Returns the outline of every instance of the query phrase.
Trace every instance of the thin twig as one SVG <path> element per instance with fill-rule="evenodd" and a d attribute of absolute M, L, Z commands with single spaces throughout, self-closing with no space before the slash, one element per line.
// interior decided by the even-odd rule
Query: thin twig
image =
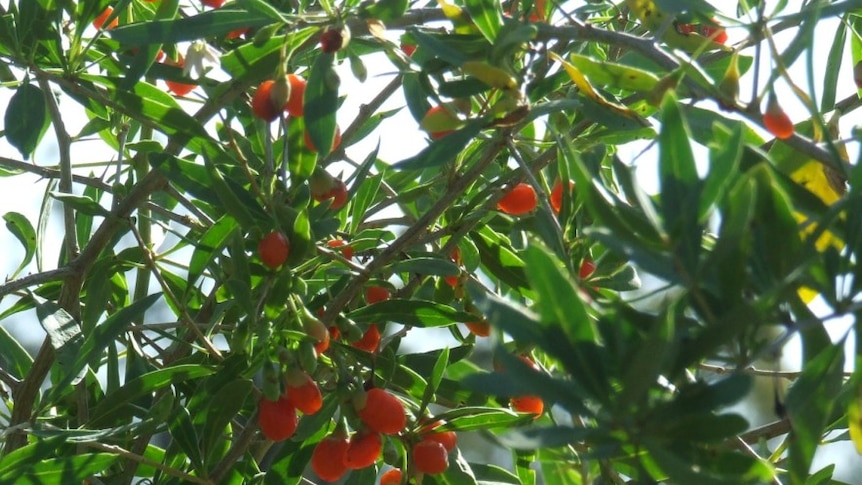
<path fill-rule="evenodd" d="M 86 442 L 84 445 L 91 448 L 115 454 L 138 463 L 156 468 L 166 474 L 193 483 L 205 485 L 211 485 L 217 482 L 186 473 L 180 470 L 167 466 L 162 463 L 132 452 L 115 445 L 111 445 L 95 442 Z"/>

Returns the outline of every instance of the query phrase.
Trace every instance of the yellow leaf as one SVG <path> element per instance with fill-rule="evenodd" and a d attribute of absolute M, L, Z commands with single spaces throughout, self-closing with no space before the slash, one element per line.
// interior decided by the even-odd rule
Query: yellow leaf
<path fill-rule="evenodd" d="M 850 401 L 847 412 L 849 434 L 852 441 L 857 452 L 862 456 L 862 395 L 860 395 L 860 390 L 857 384 L 857 389 L 856 396 Z"/>

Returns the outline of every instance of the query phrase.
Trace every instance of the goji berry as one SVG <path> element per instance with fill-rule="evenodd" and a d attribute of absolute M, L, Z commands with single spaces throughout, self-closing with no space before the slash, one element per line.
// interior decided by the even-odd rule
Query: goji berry
<path fill-rule="evenodd" d="M 264 265 L 272 269 L 276 269 L 286 261 L 289 255 L 290 245 L 288 240 L 285 235 L 278 231 L 273 231 L 260 240 L 258 247 L 259 256 Z"/>
<path fill-rule="evenodd" d="M 423 440 L 413 446 L 412 453 L 412 459 L 418 471 L 427 474 L 439 474 L 444 472 L 448 467 L 448 452 L 442 444 L 436 441 L 430 440 Z"/>
<path fill-rule="evenodd" d="M 524 396 L 511 397 L 510 404 L 513 410 L 521 413 L 534 414 L 534 419 L 538 419 L 544 411 L 544 403 L 542 399 L 537 396 L 526 395 Z"/>
<path fill-rule="evenodd" d="M 282 441 L 293 435 L 296 430 L 297 424 L 297 419 L 296 410 L 294 406 L 285 396 L 281 396 L 276 402 L 265 398 L 259 402 L 258 421 L 261 430 L 268 439 L 274 441 Z"/>
<path fill-rule="evenodd" d="M 477 336 L 482 337 L 486 337 L 490 335 L 490 324 L 485 320 L 479 320 L 481 321 L 468 322 L 464 322 L 470 332 Z"/>
<path fill-rule="evenodd" d="M 357 395 L 354 399 L 353 403 L 359 417 L 371 430 L 388 435 L 396 434 L 404 428 L 406 423 L 406 413 L 403 404 L 398 398 L 381 388 L 373 388 Z"/>
<path fill-rule="evenodd" d="M 307 83 L 302 77 L 294 74 L 287 74 L 287 81 L 290 86 L 290 94 L 285 108 L 289 115 L 296 117 L 302 117 L 304 110 L 304 94 Z"/>
<path fill-rule="evenodd" d="M 503 198 L 498 201 L 497 206 L 500 211 L 509 215 L 518 216 L 526 214 L 534 210 L 537 205 L 537 199 L 535 191 L 531 185 L 524 183 L 519 183 L 508 192 Z"/>
<path fill-rule="evenodd" d="M 793 134 L 795 129 L 791 120 L 778 103 L 774 95 L 769 98 L 766 112 L 763 116 L 763 122 L 766 129 L 777 138 L 782 139 L 790 138 Z"/>
<path fill-rule="evenodd" d="M 286 395 L 288 400 L 293 404 L 295 408 L 307 415 L 312 415 L 319 411 L 322 406 L 322 395 L 318 385 L 314 379 L 306 373 L 302 371 L 293 371 L 288 373 Z"/>
<path fill-rule="evenodd" d="M 399 468 L 395 468 L 386 472 L 381 476 L 380 485 L 400 485 L 403 478 L 403 473 Z"/>
<path fill-rule="evenodd" d="M 93 20 L 92 25 L 97 29 L 101 30 L 105 25 L 105 23 L 114 11 L 112 7 L 109 6 L 104 9 L 100 15 Z M 114 18 L 105 28 L 106 30 L 111 29 L 117 26 L 119 21 L 119 18 Z"/>
<path fill-rule="evenodd" d="M 375 303 L 389 299 L 391 295 L 390 291 L 386 288 L 381 286 L 370 286 L 365 289 L 365 298 L 367 303 L 371 304 Z"/>
<path fill-rule="evenodd" d="M 377 324 L 373 323 L 368 328 L 363 334 L 361 339 L 351 343 L 352 346 L 358 349 L 373 353 L 377 351 L 381 339 L 381 335 Z"/>
<path fill-rule="evenodd" d="M 552 189 L 549 199 L 550 204 L 555 213 L 559 213 L 562 207 L 563 195 L 563 186 L 562 181 L 558 179 L 555 183 Z M 575 186 L 573 181 L 569 181 L 569 193 L 571 193 L 571 189 Z"/>
<path fill-rule="evenodd" d="M 338 480 L 347 472 L 346 455 L 350 442 L 346 434 L 337 431 L 322 439 L 315 447 L 312 454 L 311 463 L 312 468 L 317 475 L 322 479 L 326 481 L 333 482 Z"/>
<path fill-rule="evenodd" d="M 380 455 L 382 448 L 382 438 L 380 433 L 372 431 L 360 431 L 353 435 L 350 439 L 348 447 L 344 457 L 344 463 L 347 468 L 352 469 L 360 469 L 365 468 L 374 464 Z"/>
<path fill-rule="evenodd" d="M 327 246 L 332 249 L 340 249 L 341 254 L 343 255 L 345 259 L 352 259 L 354 255 L 354 250 L 343 240 L 339 239 L 335 239 L 327 242 Z"/>

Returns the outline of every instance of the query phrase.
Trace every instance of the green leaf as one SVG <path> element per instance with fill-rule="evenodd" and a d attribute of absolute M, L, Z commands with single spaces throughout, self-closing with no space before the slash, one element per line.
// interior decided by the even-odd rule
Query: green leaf
<path fill-rule="evenodd" d="M 586 441 L 597 433 L 602 434 L 599 430 L 584 428 L 577 428 L 569 426 L 555 426 L 551 427 L 536 427 L 512 430 L 499 437 L 500 443 L 507 448 L 519 450 L 532 450 L 542 448 L 562 447 L 567 445 Z"/>
<path fill-rule="evenodd" d="M 449 362 L 449 348 L 445 346 L 439 354 L 431 373 L 431 377 L 425 389 L 422 399 L 420 408 L 425 409 L 430 402 L 432 402 L 434 395 L 439 387 Z"/>
<path fill-rule="evenodd" d="M 499 429 L 508 428 L 520 423 L 522 424 L 533 420 L 528 416 L 521 416 L 512 411 L 500 408 L 484 407 L 463 407 L 438 414 L 434 417 L 446 423 L 438 428 L 441 431 L 452 430 L 460 432 L 488 429 Z"/>
<path fill-rule="evenodd" d="M 24 258 L 15 271 L 8 279 L 14 279 L 32 260 L 35 253 L 37 240 L 34 228 L 27 218 L 21 214 L 16 212 L 9 212 L 3 215 L 7 228 L 19 241 L 23 245 L 25 252 Z"/>
<path fill-rule="evenodd" d="M 440 139 L 433 141 L 415 156 L 402 160 L 393 164 L 393 168 L 399 170 L 416 170 L 436 167 L 450 162 L 458 156 L 464 149 L 479 133 L 488 123 L 482 118 L 468 121 L 464 126 Z"/>
<path fill-rule="evenodd" d="M 670 94 L 664 97 L 661 108 L 662 112 L 662 127 L 659 136 L 659 172 L 661 191 L 659 196 L 662 214 L 666 230 L 671 238 L 675 255 L 682 269 L 690 274 L 696 273 L 697 260 L 701 245 L 702 228 L 698 223 L 698 212 L 701 189 L 690 141 L 689 129 L 678 106 L 678 101 L 674 95 Z"/>
<path fill-rule="evenodd" d="M 493 44 L 503 24 L 501 3 L 497 1 L 487 0 L 465 0 L 464 4 L 474 24 L 488 41 Z"/>
<path fill-rule="evenodd" d="M 49 124 L 47 113 L 47 105 L 44 94 L 40 88 L 32 84 L 28 80 L 21 84 L 10 99 L 6 109 L 4 118 L 5 128 L 5 134 L 7 141 L 21 153 L 25 160 L 28 160 L 46 131 Z"/>
<path fill-rule="evenodd" d="M 524 271 L 525 263 L 515 252 L 508 240 L 487 225 L 469 234 L 477 249 L 483 268 L 504 283 L 515 289 L 529 290 L 528 282 Z"/>
<path fill-rule="evenodd" d="M 336 124 L 336 113 L 338 106 L 338 92 L 340 80 L 333 64 L 335 58 L 334 54 L 320 53 L 312 66 L 310 70 L 304 95 L 304 120 L 309 137 L 321 158 L 325 158 L 330 152 L 335 138 Z"/>
<path fill-rule="evenodd" d="M 77 383 L 85 374 L 83 368 L 74 368 L 76 358 L 80 354 L 84 339 L 78 324 L 70 314 L 54 302 L 44 300 L 35 295 L 37 316 L 43 328 L 47 333 L 56 356 L 56 362 L 65 374 L 69 383 Z"/>
<path fill-rule="evenodd" d="M 2 368 L 18 379 L 24 379 L 32 366 L 32 358 L 25 349 L 4 327 L 0 326 L 0 363 L 2 363 Z"/>
<path fill-rule="evenodd" d="M 87 453 L 76 455 L 69 455 L 56 458 L 52 457 L 47 459 L 32 458 L 11 469 L 3 467 L 4 462 L 8 461 L 11 455 L 6 456 L 0 463 L 1 474 L 0 481 L 25 485 L 42 485 L 52 483 L 81 483 L 92 476 L 105 471 L 118 460 L 119 456 L 106 453 Z M 29 446 L 39 446 L 40 442 L 15 451 L 26 450 L 31 451 Z"/>
<path fill-rule="evenodd" d="M 449 260 L 433 257 L 421 257 L 399 260 L 386 267 L 386 272 L 397 273 L 415 273 L 425 275 L 447 276 L 459 274 L 460 270 L 458 266 Z"/>
<path fill-rule="evenodd" d="M 110 211 L 102 206 L 96 201 L 89 197 L 85 196 L 54 191 L 50 192 L 50 196 L 55 199 L 70 207 L 76 211 L 87 215 L 96 216 L 110 217 Z"/>
<path fill-rule="evenodd" d="M 127 406 L 131 405 L 140 398 L 172 385 L 190 381 L 211 375 L 215 372 L 211 367 L 195 364 L 181 364 L 150 372 L 128 381 L 123 386 L 108 394 L 90 411 L 91 419 L 88 427 L 97 428 L 110 425 L 119 420 L 126 421 L 131 417 L 123 414 Z"/>
<path fill-rule="evenodd" d="M 261 27 L 272 23 L 273 19 L 269 16 L 258 12 L 227 9 L 215 9 L 191 16 L 177 19 L 159 20 L 122 25 L 112 29 L 108 32 L 113 39 L 125 45 L 168 44 L 211 37 L 220 37 L 234 30 L 247 27 L 252 28 Z"/>
<path fill-rule="evenodd" d="M 225 429 L 241 411 L 254 386 L 250 380 L 244 379 L 237 379 L 226 384 L 213 395 L 206 413 L 202 434 L 202 446 L 209 451 L 207 455 L 207 462 L 221 457 L 213 456 L 213 452 L 220 450 L 219 442 L 230 441 L 230 435 L 224 437 Z"/>
<path fill-rule="evenodd" d="M 216 258 L 227 245 L 231 237 L 235 234 L 239 227 L 235 219 L 227 215 L 225 215 L 217 221 L 200 236 L 195 245 L 195 249 L 190 260 L 187 281 L 192 285 L 203 272 L 208 264 Z"/>
<path fill-rule="evenodd" d="M 672 302 L 665 308 L 659 316 L 652 321 L 653 326 L 644 339 L 640 342 L 631 359 L 627 364 L 623 376 L 619 401 L 631 406 L 639 406 L 647 400 L 649 389 L 657 385 L 658 379 L 671 357 L 672 343 L 675 333 L 675 323 L 678 316 L 678 302 Z"/>
<path fill-rule="evenodd" d="M 804 484 L 810 467 L 822 435 L 829 421 L 836 402 L 835 398 L 839 393 L 842 387 L 844 360 L 844 338 L 828 347 L 804 366 L 802 374 L 789 389 L 786 400 L 787 413 L 793 425 L 789 437 L 789 456 L 788 471 L 791 484 Z"/>
<path fill-rule="evenodd" d="M 180 406 L 174 410 L 168 425 L 171 436 L 179 447 L 191 461 L 194 467 L 202 473 L 205 472 L 204 468 L 199 436 L 192 421 L 189 411 L 184 406 Z"/>
<path fill-rule="evenodd" d="M 74 383 L 78 374 L 82 376 L 88 363 L 93 362 L 101 353 L 110 344 L 125 331 L 131 322 L 139 320 L 148 308 L 161 298 L 161 293 L 156 293 L 145 297 L 118 311 L 106 319 L 102 324 L 97 326 L 90 335 L 83 337 L 83 343 L 77 335 L 70 343 L 69 351 L 77 350 L 76 354 L 69 357 L 74 359 L 70 365 L 63 365 L 58 356 L 58 362 L 62 365 L 65 376 L 51 390 L 41 404 L 43 407 L 52 404 L 52 400 L 69 385 Z M 55 319 L 55 315 L 60 315 L 60 319 L 51 324 L 56 326 L 59 322 L 62 328 L 67 328 L 75 322 L 73 321 L 62 324 L 62 313 L 57 312 L 48 317 L 49 320 Z M 58 306 L 56 310 L 62 310 Z"/>
<path fill-rule="evenodd" d="M 742 158 L 744 146 L 743 141 L 743 130 L 741 122 L 733 125 L 730 133 L 726 133 L 723 127 L 715 126 L 715 142 L 710 145 L 709 171 L 704 182 L 698 212 L 698 220 L 702 223 L 706 221 L 710 214 L 710 210 L 719 198 L 723 196 L 734 178 L 733 174 L 737 173 Z"/>
<path fill-rule="evenodd" d="M 391 321 L 406 325 L 410 325 L 418 327 L 434 327 L 447 326 L 459 322 L 467 321 L 476 317 L 469 313 L 456 310 L 451 307 L 431 301 L 412 299 L 390 299 L 362 307 L 347 314 L 347 317 L 360 323 L 369 322 Z"/>
<path fill-rule="evenodd" d="M 378 19 L 384 22 L 389 22 L 401 18 L 407 10 L 409 4 L 409 0 L 381 0 L 372 2 L 363 9 L 361 13 L 370 17 Z"/>
<path fill-rule="evenodd" d="M 531 287 L 535 293 L 535 307 L 539 309 L 540 315 L 543 323 L 560 325 L 573 342 L 584 341 L 594 341 L 596 337 L 592 320 L 588 314 L 581 298 L 573 284 L 571 276 L 561 271 L 562 264 L 535 240 L 527 249 L 525 253 L 525 271 Z"/>

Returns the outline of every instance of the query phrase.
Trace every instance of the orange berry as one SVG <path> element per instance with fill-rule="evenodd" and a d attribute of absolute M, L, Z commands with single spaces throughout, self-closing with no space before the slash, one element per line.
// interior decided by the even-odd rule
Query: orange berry
<path fill-rule="evenodd" d="M 202 5 L 208 6 L 214 8 L 220 8 L 225 2 L 225 0 L 201 0 Z"/>
<path fill-rule="evenodd" d="M 563 193 L 563 186 L 561 180 L 558 179 L 555 183 L 552 189 L 549 199 L 550 204 L 555 213 L 559 213 L 562 207 Z M 569 193 L 574 187 L 574 182 L 569 180 Z"/>
<path fill-rule="evenodd" d="M 177 96 L 185 96 L 197 87 L 197 85 L 167 80 L 165 82 L 169 90 Z M 181 54 L 178 54 L 178 60 L 169 59 L 171 58 L 166 59 L 165 64 L 179 68 L 183 68 L 185 64 L 185 60 Z"/>
<path fill-rule="evenodd" d="M 290 85 L 290 94 L 285 108 L 289 115 L 296 117 L 299 117 L 303 116 L 303 105 L 304 93 L 307 83 L 303 78 L 294 74 L 288 74 L 287 77 L 288 84 Z"/>
<path fill-rule="evenodd" d="M 376 432 L 389 435 L 396 434 L 406 426 L 406 414 L 404 406 L 398 398 L 381 388 L 372 388 L 364 393 L 358 394 L 354 399 L 353 403 L 359 417 L 368 428 Z"/>
<path fill-rule="evenodd" d="M 282 441 L 293 435 L 296 430 L 297 424 L 297 418 L 296 411 L 292 403 L 285 396 L 281 396 L 278 401 L 271 401 L 265 398 L 259 402 L 258 421 L 261 430 L 268 439 L 274 441 Z"/>
<path fill-rule="evenodd" d="M 449 125 L 456 126 L 459 122 L 458 118 L 441 105 L 430 108 L 422 120 L 430 120 L 437 119 L 438 123 L 445 126 Z M 444 129 L 442 130 L 428 130 L 429 136 L 433 139 L 440 139 L 454 132 L 454 129 Z"/>
<path fill-rule="evenodd" d="M 251 29 L 247 27 L 246 28 L 242 28 L 233 30 L 226 34 L 225 38 L 228 39 L 236 39 L 241 37 L 248 33 Z"/>
<path fill-rule="evenodd" d="M 585 258 L 582 262 L 579 269 L 579 275 L 580 279 L 584 280 L 588 278 L 592 275 L 596 268 L 595 264 L 590 258 Z"/>
<path fill-rule="evenodd" d="M 531 185 L 524 183 L 519 183 L 508 192 L 503 198 L 498 201 L 497 206 L 500 211 L 506 214 L 517 216 L 526 214 L 534 210 L 537 206 L 537 199 L 535 191 Z"/>
<path fill-rule="evenodd" d="M 110 17 L 114 10 L 111 6 L 107 6 L 100 15 L 93 20 L 92 24 L 95 28 L 100 30 L 104 27 L 107 20 Z M 111 29 L 117 26 L 119 21 L 119 18 L 115 18 L 104 28 L 107 30 Z"/>
<path fill-rule="evenodd" d="M 676 28 L 678 32 L 682 34 L 687 35 L 694 33 L 696 30 L 696 26 L 693 24 L 689 23 L 685 23 L 683 24 L 677 24 Z"/>
<path fill-rule="evenodd" d="M 381 335 L 377 324 L 371 324 L 365 332 L 360 340 L 352 342 L 351 345 L 355 348 L 372 353 L 377 351 L 381 339 Z"/>
<path fill-rule="evenodd" d="M 763 116 L 763 124 L 768 131 L 777 138 L 782 139 L 790 138 L 794 132 L 794 127 L 792 122 L 788 115 L 783 110 L 778 103 L 774 96 L 770 96 L 766 112 Z"/>
<path fill-rule="evenodd" d="M 331 332 L 327 330 L 325 337 L 317 342 L 314 346 L 316 352 L 318 356 L 326 352 L 330 345 L 331 340 L 333 337 Z"/>
<path fill-rule="evenodd" d="M 283 111 L 281 107 L 275 105 L 272 100 L 272 89 L 275 84 L 274 80 L 266 80 L 261 83 L 253 95 L 251 103 L 252 110 L 254 115 L 268 122 L 274 121 Z"/>
<path fill-rule="evenodd" d="M 544 402 L 539 396 L 524 396 L 512 397 L 510 400 L 510 407 L 517 412 L 521 413 L 534 414 L 534 419 L 538 419 L 544 411 Z"/>
<path fill-rule="evenodd" d="M 705 24 L 701 25 L 700 30 L 701 35 L 705 37 L 710 38 L 715 42 L 723 44 L 727 42 L 728 36 L 724 28 L 718 24 L 718 20 L 712 18 L 712 22 L 716 25 Z"/>
<path fill-rule="evenodd" d="M 365 291 L 365 298 L 367 303 L 371 304 L 386 300 L 390 298 L 391 294 L 387 288 L 379 286 L 368 286 Z"/>
<path fill-rule="evenodd" d="M 318 188 L 312 185 L 312 198 L 320 203 L 331 199 L 330 205 L 330 209 L 335 210 L 339 210 L 346 204 L 348 197 L 348 191 L 345 183 L 341 180 L 335 177 L 329 176 L 329 187 L 317 192 Z"/>
<path fill-rule="evenodd" d="M 258 247 L 259 256 L 264 265 L 272 269 L 276 269 L 280 266 L 288 259 L 290 248 L 289 242 L 285 235 L 278 231 L 273 231 L 260 240 Z"/>
<path fill-rule="evenodd" d="M 382 437 L 378 432 L 370 431 L 360 431 L 350 438 L 349 445 L 345 454 L 343 464 L 350 469 L 360 469 L 365 468 L 374 464 L 380 455 L 382 448 Z"/>
<path fill-rule="evenodd" d="M 312 453 L 311 464 L 313 470 L 320 478 L 326 481 L 333 482 L 339 480 L 346 472 L 348 468 L 345 462 L 347 451 L 350 445 L 348 438 L 344 433 L 335 432 L 327 436 L 316 445 Z"/>
<path fill-rule="evenodd" d="M 395 468 L 390 470 L 386 472 L 381 476 L 380 485 L 400 485 L 403 478 L 403 472 L 399 469 Z"/>
<path fill-rule="evenodd" d="M 343 256 L 347 259 L 352 259 L 354 255 L 354 250 L 344 241 L 340 239 L 335 239 L 327 242 L 327 246 L 332 249 L 336 249 L 341 248 L 340 251 Z"/>
<path fill-rule="evenodd" d="M 443 431 L 439 432 L 433 432 L 423 435 L 421 439 L 426 440 L 435 441 L 443 445 L 447 452 L 451 452 L 457 445 L 457 434 L 453 431 Z"/>
<path fill-rule="evenodd" d="M 448 452 L 442 444 L 436 441 L 430 440 L 424 440 L 414 445 L 412 452 L 412 456 L 414 464 L 419 471 L 426 474 L 439 474 L 444 472 L 448 467 Z"/>
<path fill-rule="evenodd" d="M 307 415 L 312 415 L 319 411 L 322 406 L 322 394 L 316 382 L 306 372 L 300 371 L 295 371 L 288 374 L 286 394 L 287 398 L 295 408 Z"/>
<path fill-rule="evenodd" d="M 490 335 L 490 325 L 487 321 L 483 320 L 482 321 L 470 322 L 465 322 L 465 324 L 471 333 L 477 336 L 482 337 L 486 337 Z"/>

